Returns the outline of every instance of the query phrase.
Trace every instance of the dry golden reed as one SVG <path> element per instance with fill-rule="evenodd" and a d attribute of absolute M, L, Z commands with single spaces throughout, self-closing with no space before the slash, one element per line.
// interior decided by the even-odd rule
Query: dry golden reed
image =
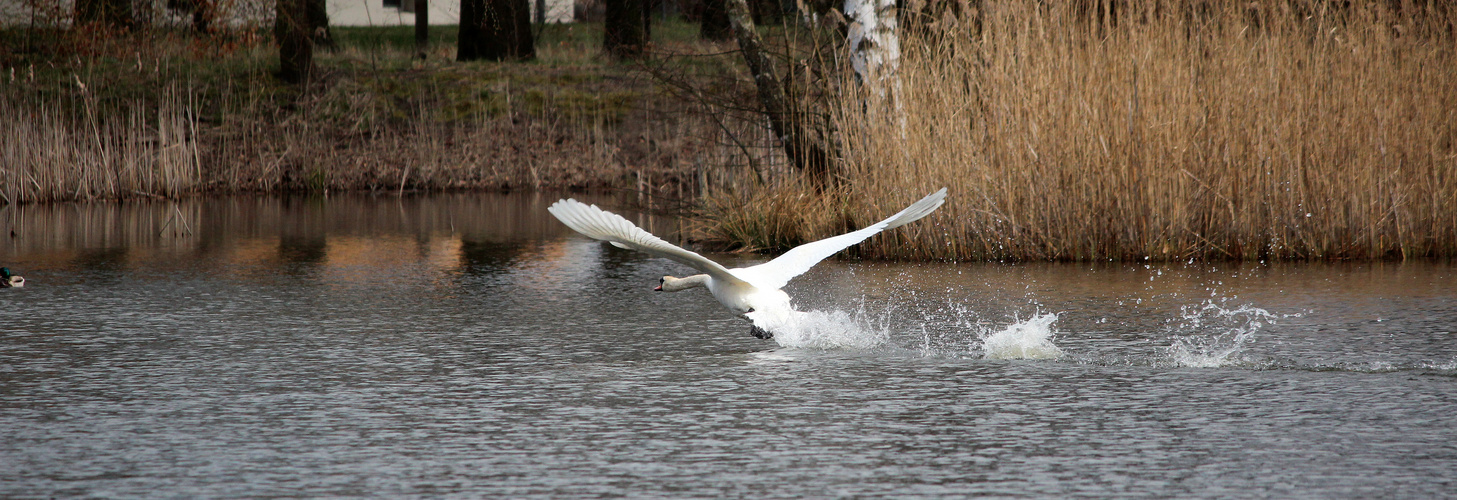
<path fill-rule="evenodd" d="M 63 111 L 58 103 L 52 102 L 34 106 L 23 106 L 6 99 L 0 99 L 0 123 L 5 125 L 5 136 L 0 143 L 0 203 L 8 205 L 39 201 L 144 196 L 171 196 L 196 189 L 202 179 L 196 125 L 187 96 L 169 86 L 155 110 L 137 106 L 119 119 L 107 120 L 99 118 L 95 102 L 83 93 L 76 114 Z"/>
<path fill-rule="evenodd" d="M 866 93 L 844 98 L 835 114 L 846 159 L 841 187 L 824 196 L 793 187 L 772 195 L 799 203 L 718 203 L 736 213 L 715 212 L 718 221 L 784 218 L 748 212 L 785 209 L 798 222 L 788 235 L 807 240 L 879 219 L 941 185 L 950 186 L 950 202 L 926 221 L 875 240 L 860 251 L 870 256 L 915 259 L 1161 260 L 1208 259 L 1343 259 L 1449 257 L 1457 255 L 1457 54 L 1454 11 L 1443 6 L 1394 10 L 1385 2 L 1359 2 L 1337 9 L 1337 2 L 1142 2 L 1090 3 L 987 1 L 956 25 L 905 39 L 898 99 L 878 101 Z"/>
<path fill-rule="evenodd" d="M 321 78 L 305 87 L 276 82 L 277 51 L 247 27 L 199 37 L 164 29 L 92 34 L 73 30 L 0 29 L 0 54 L 7 40 L 37 40 L 44 49 L 15 56 L 21 63 L 0 74 L 0 129 L 11 135 L 0 137 L 0 205 L 59 201 L 182 195 L 200 193 L 363 190 L 398 193 L 407 191 L 625 188 L 682 201 L 725 177 L 724 159 L 744 160 L 736 134 L 759 127 L 703 112 L 709 105 L 676 97 L 651 79 L 649 69 L 600 59 L 600 32 L 583 24 L 545 27 L 537 61 L 521 63 L 455 62 L 453 36 L 437 38 L 426 59 L 419 58 L 408 30 L 384 27 L 337 28 L 338 50 L 316 52 Z M 692 58 L 660 56 L 682 67 L 679 78 L 695 83 L 718 77 L 732 56 L 695 57 L 718 47 L 698 42 L 693 24 L 670 23 L 658 47 L 696 55 Z M 158 91 L 169 88 L 188 88 L 186 93 Z"/>

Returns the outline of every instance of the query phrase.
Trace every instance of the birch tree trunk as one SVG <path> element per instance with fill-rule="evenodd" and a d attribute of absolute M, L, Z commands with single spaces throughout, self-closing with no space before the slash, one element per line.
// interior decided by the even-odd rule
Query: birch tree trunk
<path fill-rule="evenodd" d="M 844 11 L 849 18 L 848 41 L 853 69 L 861 82 L 872 90 L 873 94 L 881 98 L 886 97 L 888 90 L 892 95 L 898 94 L 899 82 L 897 74 L 900 51 L 897 29 L 897 13 L 894 0 L 845 0 Z"/>
<path fill-rule="evenodd" d="M 789 99 L 774 69 L 773 61 L 764 50 L 762 41 L 757 32 L 746 0 L 725 0 L 727 13 L 747 65 L 755 81 L 760 100 L 763 105 L 772 130 L 782 143 L 786 154 L 798 171 L 807 175 L 816 187 L 823 188 L 830 182 L 830 157 L 823 148 L 811 140 L 804 130 L 804 123 Z"/>

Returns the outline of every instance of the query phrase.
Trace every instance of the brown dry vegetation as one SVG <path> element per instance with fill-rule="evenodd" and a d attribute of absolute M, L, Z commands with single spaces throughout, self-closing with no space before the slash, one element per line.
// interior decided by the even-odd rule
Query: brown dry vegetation
<path fill-rule="evenodd" d="M 899 102 L 876 104 L 863 95 L 845 96 L 835 115 L 845 159 L 840 187 L 823 196 L 791 179 L 778 189 L 718 194 L 707 200 L 705 238 L 759 248 L 779 248 L 878 220 L 940 186 L 950 186 L 950 202 L 924 222 L 900 229 L 859 247 L 864 256 L 910 259 L 1003 259 L 1096 260 L 1452 258 L 1457 252 L 1457 10 L 1441 5 L 1397 10 L 1385 2 L 1206 2 L 1193 1 L 1093 3 L 987 1 L 943 31 L 918 34 L 905 41 Z"/>
<path fill-rule="evenodd" d="M 6 85 L 0 85 L 0 123 L 10 136 L 0 146 L 0 204 L 217 192 L 359 190 L 382 191 L 476 189 L 625 188 L 681 199 L 722 176 L 718 171 L 770 153 L 756 121 L 707 115 L 703 96 L 684 97 L 654 76 L 718 83 L 712 98 L 738 102 L 752 96 L 728 53 L 713 45 L 698 45 L 691 25 L 677 22 L 658 29 L 663 39 L 652 67 L 608 62 L 600 56 L 600 25 L 552 25 L 542 34 L 537 60 L 523 63 L 455 63 L 453 33 L 438 33 L 426 60 L 417 59 L 408 28 L 335 28 L 340 50 L 317 53 L 322 76 L 304 89 L 276 82 L 277 51 L 264 37 L 246 30 L 203 37 L 164 31 L 100 33 L 92 38 L 72 29 L 35 35 L 13 30 L 0 54 Z M 710 57 L 674 57 L 674 53 L 717 53 Z"/>
<path fill-rule="evenodd" d="M 455 64 L 447 33 L 423 61 L 414 58 L 406 27 L 394 42 L 362 44 L 340 28 L 340 51 L 319 53 L 322 79 L 304 90 L 275 82 L 276 53 L 263 37 L 245 31 L 201 39 L 162 33 L 67 34 L 49 48 L 0 43 L 0 121 L 8 136 L 0 144 L 0 203 L 244 191 L 619 188 L 646 192 L 671 201 L 702 194 L 698 239 L 723 247 L 772 251 L 875 221 L 943 185 L 951 188 L 950 202 L 926 221 L 894 231 L 855 249 L 864 256 L 909 259 L 1112 260 L 1450 258 L 1457 254 L 1457 11 L 1442 4 L 1276 0 L 1234 3 L 1191 0 L 1054 2 L 1013 1 L 927 2 L 928 19 L 904 20 L 927 28 L 907 35 L 896 99 L 878 102 L 836 72 L 844 51 L 834 30 L 792 30 L 772 43 L 795 61 L 784 73 L 818 131 L 830 133 L 843 156 L 837 185 L 824 192 L 805 184 L 774 149 L 735 53 L 696 41 L 690 25 L 655 30 L 661 56 L 648 65 L 613 65 L 598 57 L 599 27 L 580 25 L 543 34 L 538 62 Z"/>

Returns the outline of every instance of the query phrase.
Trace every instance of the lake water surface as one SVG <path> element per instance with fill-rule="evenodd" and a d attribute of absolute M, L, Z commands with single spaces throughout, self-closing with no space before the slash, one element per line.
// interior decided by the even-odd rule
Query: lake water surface
<path fill-rule="evenodd" d="M 89 204 L 0 208 L 0 263 L 29 278 L 25 288 L 0 291 L 0 497 L 446 496 L 451 497 L 854 497 L 1457 497 L 1457 268 L 1450 263 L 1179 265 L 826 262 L 788 287 L 805 316 L 798 333 L 764 342 L 701 290 L 672 294 L 651 292 L 661 274 L 684 275 L 685 267 L 576 236 L 544 212 L 554 195 L 462 195 L 415 197 L 220 198 L 169 203 Z M 678 221 L 632 214 L 637 222 L 673 241 Z M 743 265 L 764 256 L 716 256 Z"/>

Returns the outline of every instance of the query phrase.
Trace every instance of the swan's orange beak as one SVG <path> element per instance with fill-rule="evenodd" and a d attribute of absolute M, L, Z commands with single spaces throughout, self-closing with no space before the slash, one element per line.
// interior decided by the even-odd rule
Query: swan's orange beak
<path fill-rule="evenodd" d="M 661 284 L 657 286 L 652 290 L 660 292 L 664 290 L 662 290 L 662 286 Z"/>

